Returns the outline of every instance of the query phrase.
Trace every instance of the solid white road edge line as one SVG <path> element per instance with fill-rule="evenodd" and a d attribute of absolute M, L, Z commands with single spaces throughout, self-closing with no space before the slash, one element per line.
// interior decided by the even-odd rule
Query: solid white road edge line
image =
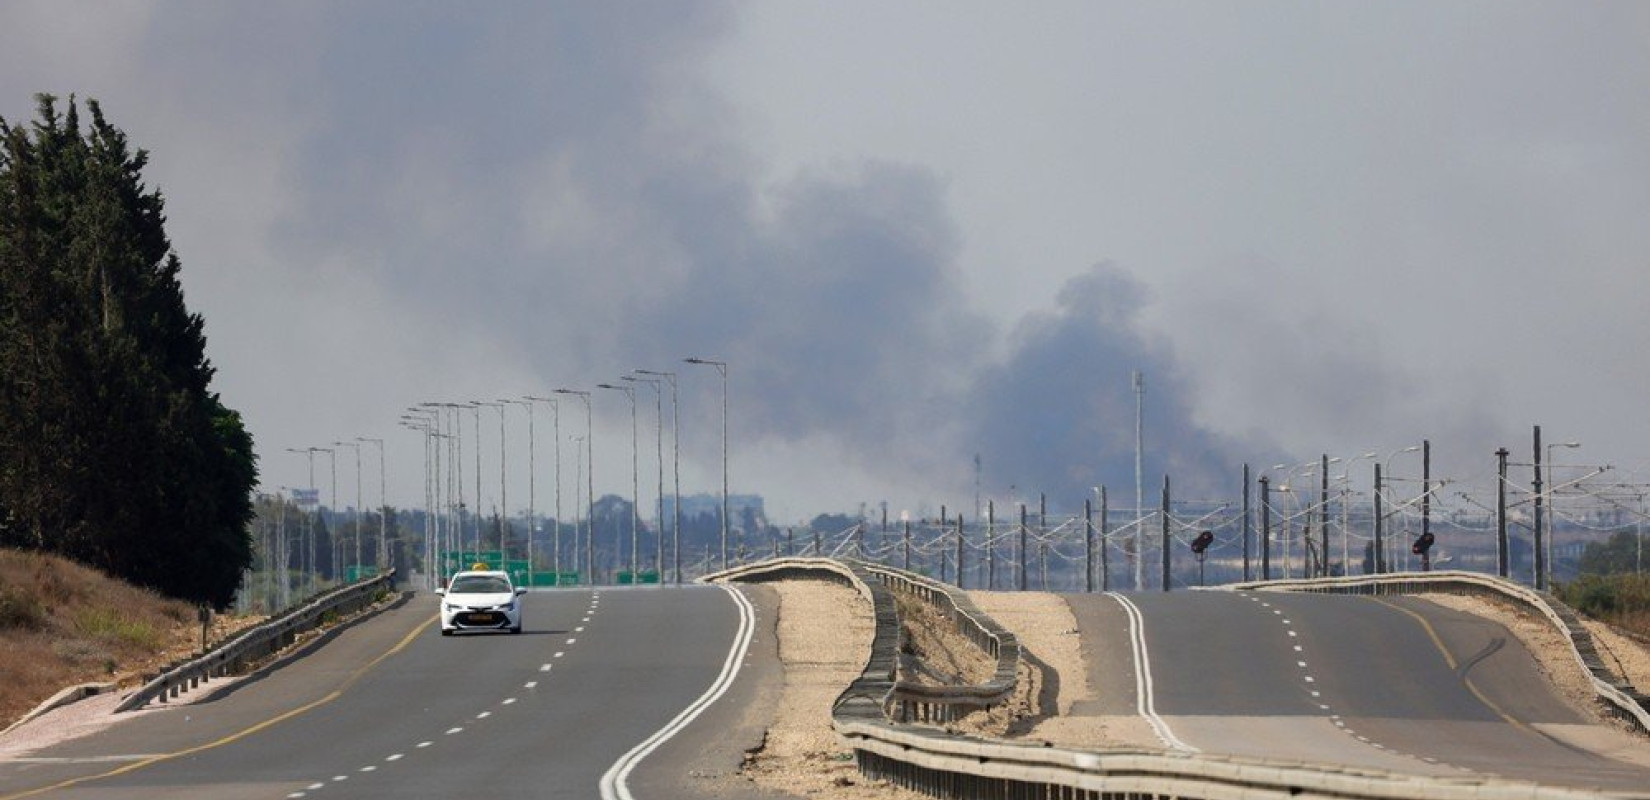
<path fill-rule="evenodd" d="M 720 674 L 707 690 L 666 725 L 618 759 L 603 775 L 599 783 L 601 800 L 635 800 L 627 785 L 629 775 L 639 763 L 660 746 L 681 731 L 730 688 L 742 665 L 754 632 L 755 617 L 754 609 L 744 595 L 730 585 L 720 584 L 735 603 L 740 615 L 739 627 Z"/>
<path fill-rule="evenodd" d="M 1149 655 L 1145 640 L 1143 615 L 1132 601 L 1117 592 L 1106 593 L 1123 607 L 1129 620 L 1129 633 L 1136 666 L 1137 713 L 1146 719 L 1165 746 L 1185 752 L 1202 752 L 1178 738 L 1167 723 L 1155 710 L 1155 694 Z"/>

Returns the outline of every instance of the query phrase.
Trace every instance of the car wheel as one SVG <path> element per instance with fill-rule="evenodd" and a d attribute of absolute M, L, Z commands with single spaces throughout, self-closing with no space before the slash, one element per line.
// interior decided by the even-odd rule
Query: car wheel
<path fill-rule="evenodd" d="M 450 629 L 446 629 L 444 627 L 441 631 L 441 636 L 451 636 L 454 632 Z"/>
<path fill-rule="evenodd" d="M 510 628 L 509 631 L 512 634 L 521 634 L 522 629 L 519 625 Z"/>

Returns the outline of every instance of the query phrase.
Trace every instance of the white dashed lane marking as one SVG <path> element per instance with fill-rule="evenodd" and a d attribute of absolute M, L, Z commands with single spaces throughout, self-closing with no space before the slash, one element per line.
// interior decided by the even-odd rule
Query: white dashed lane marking
<path fill-rule="evenodd" d="M 286 795 L 289 800 L 296 800 L 307 797 L 310 793 L 325 788 L 327 782 L 319 782 L 308 785 L 305 790 L 293 792 Z M 593 596 L 590 609 L 580 622 L 588 623 L 596 610 L 598 602 Z M 359 768 L 358 773 L 369 774 L 378 771 L 378 765 L 369 764 Z M 393 763 L 406 757 L 404 753 L 394 753 L 383 759 L 387 763 Z M 474 720 L 483 720 L 492 716 L 493 711 L 481 711 L 475 715 Z M 464 726 L 455 726 L 445 731 L 445 735 L 454 735 L 464 731 Z M 416 743 L 415 750 L 433 746 L 433 741 L 426 740 Z M 331 778 L 332 783 L 340 783 L 348 780 L 350 775 L 336 775 Z M 500 703 L 503 707 L 517 703 L 517 697 L 506 697 Z M 545 663 L 539 666 L 539 673 L 549 673 L 552 668 L 552 663 Z M 538 681 L 528 681 L 523 686 L 528 689 L 534 689 L 538 685 Z M 553 658 L 564 657 L 565 651 L 556 651 Z M 570 645 L 576 643 L 577 638 L 568 638 L 565 643 Z M 582 633 L 585 629 L 582 625 L 573 630 L 577 633 Z"/>

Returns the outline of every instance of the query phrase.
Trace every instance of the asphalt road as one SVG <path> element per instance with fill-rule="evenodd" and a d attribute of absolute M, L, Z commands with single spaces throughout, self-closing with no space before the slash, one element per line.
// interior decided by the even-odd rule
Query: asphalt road
<path fill-rule="evenodd" d="M 106 731 L 0 764 L 0 798 L 436 798 L 490 796 L 661 798 L 761 795 L 729 779 L 747 748 L 758 745 L 765 720 L 748 710 L 776 691 L 780 675 L 773 637 L 774 595 L 757 587 L 739 589 L 753 603 L 748 610 L 722 587 L 689 586 L 535 592 L 527 595 L 523 634 L 440 636 L 434 622 L 435 598 L 427 594 L 344 630 L 314 652 L 206 702 L 142 712 Z M 633 763 L 623 759 L 675 720 L 685 724 Z M 743 634 L 753 639 L 743 660 L 729 657 Z"/>
<path fill-rule="evenodd" d="M 1520 641 L 1499 624 L 1415 598 L 1376 598 L 1276 593 L 1178 592 L 1113 595 L 1068 595 L 1082 635 L 1092 683 L 1101 699 L 1074 709 L 1078 713 L 1146 716 L 1169 746 L 1212 753 L 1277 758 L 1465 778 L 1488 775 L 1577 787 L 1643 790 L 1650 782 L 1650 745 L 1583 716 L 1560 699 Z M 1150 670 L 1138 670 L 1134 635 L 1138 634 Z"/>

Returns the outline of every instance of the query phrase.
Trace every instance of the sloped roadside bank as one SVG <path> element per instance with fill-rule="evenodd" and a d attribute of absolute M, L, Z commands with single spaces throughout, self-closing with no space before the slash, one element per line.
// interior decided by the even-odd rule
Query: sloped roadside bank
<path fill-rule="evenodd" d="M 322 595 L 318 599 L 264 625 L 246 627 L 204 654 L 184 658 L 140 685 L 123 691 L 102 693 L 79 702 L 48 710 L 0 735 L 0 756 L 16 756 L 95 732 L 145 712 L 212 700 L 269 676 L 291 661 L 308 655 L 346 631 L 381 612 L 405 605 L 412 593 L 389 591 L 385 582 L 393 573 L 380 579 L 371 579 Z M 170 682 L 173 676 L 184 673 L 201 675 L 201 681 L 178 684 L 178 694 L 167 699 L 164 692 L 152 704 L 145 701 L 156 685 Z M 249 649 L 240 645 L 256 644 L 251 635 L 261 635 L 266 643 Z M 339 605 L 339 599 L 358 598 L 352 605 Z M 230 670 L 229 656 L 241 667 Z"/>

